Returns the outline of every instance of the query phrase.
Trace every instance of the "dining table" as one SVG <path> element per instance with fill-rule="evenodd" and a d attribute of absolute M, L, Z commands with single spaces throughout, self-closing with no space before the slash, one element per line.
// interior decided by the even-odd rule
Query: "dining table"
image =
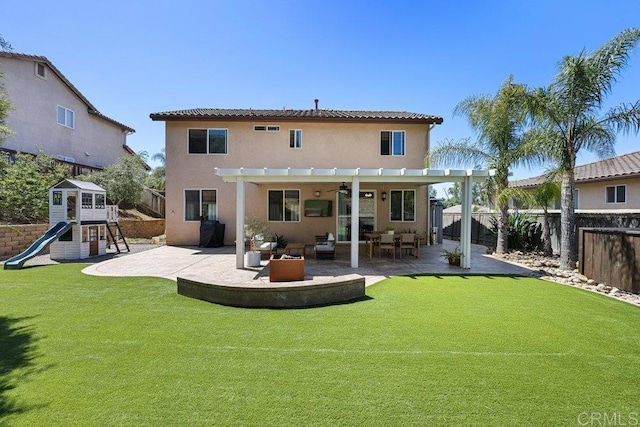
<path fill-rule="evenodd" d="M 379 245 L 381 233 L 369 232 L 371 233 L 364 233 L 366 250 L 367 250 L 367 255 L 371 258 L 375 252 L 375 248 Z M 414 234 L 415 252 L 415 257 L 418 258 L 420 249 L 420 238 L 418 234 Z M 402 234 L 400 233 L 398 234 L 394 234 L 394 240 L 397 247 L 402 239 Z"/>

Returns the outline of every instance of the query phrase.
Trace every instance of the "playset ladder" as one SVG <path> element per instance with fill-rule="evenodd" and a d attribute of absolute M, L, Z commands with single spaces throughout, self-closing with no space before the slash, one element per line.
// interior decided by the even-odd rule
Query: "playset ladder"
<path fill-rule="evenodd" d="M 107 222 L 106 225 L 110 236 L 116 248 L 118 255 L 121 251 L 118 245 L 118 237 L 122 239 L 122 242 L 126 245 L 127 252 L 131 252 L 129 246 L 119 226 L 118 222 Z M 116 229 L 115 234 L 110 225 L 115 225 Z"/>

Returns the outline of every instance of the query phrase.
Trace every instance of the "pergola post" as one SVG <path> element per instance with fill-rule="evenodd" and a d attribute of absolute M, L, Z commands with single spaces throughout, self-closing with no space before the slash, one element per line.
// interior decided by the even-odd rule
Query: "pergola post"
<path fill-rule="evenodd" d="M 358 259 L 359 255 L 358 251 L 359 247 L 359 205 L 360 181 L 358 177 L 354 177 L 352 181 L 351 200 L 351 268 L 358 268 Z"/>
<path fill-rule="evenodd" d="M 244 177 L 238 176 L 237 180 L 236 219 L 236 268 L 240 269 L 244 268 L 244 246 L 245 244 L 244 239 L 245 217 L 245 188 Z"/>
<path fill-rule="evenodd" d="M 471 242 L 471 224 L 472 196 L 473 178 L 471 174 L 467 174 L 462 185 L 462 197 L 461 240 L 460 242 L 462 255 L 461 260 L 461 267 L 466 268 L 470 268 Z"/>

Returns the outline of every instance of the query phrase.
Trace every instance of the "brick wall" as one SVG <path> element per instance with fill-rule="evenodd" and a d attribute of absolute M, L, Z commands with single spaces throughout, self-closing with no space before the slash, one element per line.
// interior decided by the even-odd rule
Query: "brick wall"
<path fill-rule="evenodd" d="M 120 219 L 119 224 L 125 238 L 148 238 L 163 235 L 165 231 L 165 219 L 143 220 L 128 220 Z"/>
<path fill-rule="evenodd" d="M 29 225 L 0 225 L 0 260 L 5 260 L 22 252 L 26 249 L 39 238 L 43 236 L 49 228 L 49 224 L 33 224 Z M 49 253 L 48 247 L 43 253 L 45 254 Z"/>

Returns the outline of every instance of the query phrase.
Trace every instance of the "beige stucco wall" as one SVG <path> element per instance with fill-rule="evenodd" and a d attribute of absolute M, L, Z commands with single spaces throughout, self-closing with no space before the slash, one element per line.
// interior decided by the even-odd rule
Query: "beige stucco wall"
<path fill-rule="evenodd" d="M 620 178 L 594 182 L 584 183 L 577 183 L 576 188 L 579 192 L 579 198 L 578 209 L 640 209 L 640 176 L 633 178 Z M 611 186 L 617 186 L 620 185 L 626 185 L 626 203 L 606 203 L 606 187 Z"/>
<path fill-rule="evenodd" d="M 423 124 L 325 123 L 276 122 L 226 122 L 176 121 L 166 123 L 166 228 L 167 245 L 193 245 L 198 243 L 200 223 L 196 221 L 184 221 L 184 189 L 218 189 L 218 219 L 226 225 L 225 244 L 233 244 L 235 237 L 236 184 L 223 182 L 214 172 L 214 167 L 227 168 L 241 167 L 254 168 L 310 168 L 355 168 L 423 168 L 428 146 L 428 126 Z M 332 190 L 340 184 L 328 182 L 309 184 L 246 184 L 247 217 L 267 218 L 267 189 L 299 189 L 301 193 L 300 201 L 302 210 L 306 199 L 333 199 L 333 217 L 301 217 L 300 223 L 270 222 L 271 231 L 281 234 L 289 241 L 313 242 L 314 235 L 329 232 L 336 234 L 337 208 L 337 196 Z M 188 128 L 228 128 L 228 155 L 188 154 Z M 387 184 L 383 188 L 389 194 L 391 189 L 416 189 L 416 222 L 393 222 L 397 230 L 416 230 L 423 233 L 426 229 L 427 186 Z M 405 130 L 406 156 L 380 156 L 380 134 L 381 130 Z M 383 202 L 380 197 L 383 186 L 362 183 L 361 190 L 376 190 L 377 229 L 383 229 L 389 222 L 390 198 Z M 302 149 L 289 149 L 289 129 L 302 129 Z M 258 132 L 253 130 L 254 125 L 273 125 L 280 125 L 280 132 Z M 315 198 L 314 191 L 321 191 L 321 198 Z"/>
<path fill-rule="evenodd" d="M 53 72 L 47 67 L 46 80 L 35 75 L 35 62 L 30 60 L 2 57 L 0 61 L 0 70 L 4 75 L 3 82 L 9 98 L 15 108 L 7 119 L 7 125 L 16 133 L 3 143 L 3 148 L 35 154 L 41 149 L 47 154 L 54 156 L 59 155 L 73 158 L 77 164 L 94 167 L 102 167 L 116 162 L 119 157 L 125 154 L 126 135 L 120 127 L 96 116 L 89 114 L 87 105 Z M 74 111 L 75 121 L 75 129 L 70 129 L 57 123 L 57 105 Z"/>

